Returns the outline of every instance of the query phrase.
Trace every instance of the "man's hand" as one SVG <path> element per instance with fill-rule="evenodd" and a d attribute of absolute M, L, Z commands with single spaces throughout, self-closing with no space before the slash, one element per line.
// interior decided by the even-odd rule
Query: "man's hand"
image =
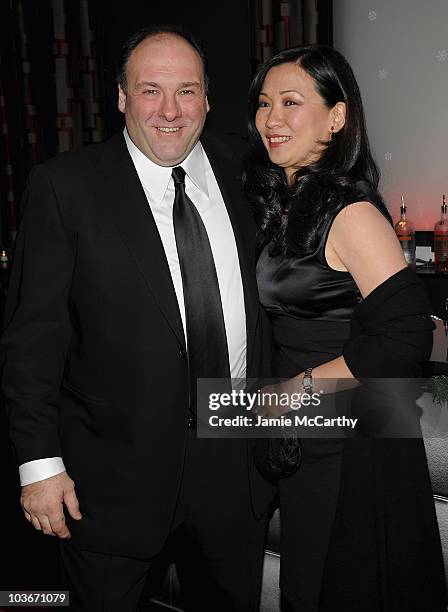
<path fill-rule="evenodd" d="M 65 471 L 54 476 L 22 487 L 20 501 L 26 518 L 37 529 L 48 535 L 56 535 L 61 538 L 70 538 L 71 534 L 66 524 L 63 503 L 73 519 L 78 520 L 82 518 L 79 508 L 79 504 L 75 492 L 74 482 Z"/>

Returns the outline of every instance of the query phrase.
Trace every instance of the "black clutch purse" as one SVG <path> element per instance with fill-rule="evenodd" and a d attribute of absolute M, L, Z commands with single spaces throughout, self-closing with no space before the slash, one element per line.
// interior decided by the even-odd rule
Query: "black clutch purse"
<path fill-rule="evenodd" d="M 294 426 L 280 426 L 275 429 L 272 437 L 256 439 L 253 449 L 253 457 L 255 465 L 264 478 L 274 484 L 281 479 L 292 476 L 299 468 L 301 461 L 301 444 Z"/>

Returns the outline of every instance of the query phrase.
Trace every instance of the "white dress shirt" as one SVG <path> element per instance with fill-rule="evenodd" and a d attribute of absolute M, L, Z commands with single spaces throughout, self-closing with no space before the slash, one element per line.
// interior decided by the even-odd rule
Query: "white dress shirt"
<path fill-rule="evenodd" d="M 186 192 L 198 210 L 207 232 L 214 260 L 221 297 L 228 347 L 231 378 L 236 379 L 244 379 L 246 375 L 246 322 L 243 287 L 236 244 L 228 213 L 209 161 L 199 141 L 181 165 L 186 172 L 185 181 Z M 147 158 L 133 143 L 125 128 L 124 133 L 125 141 L 150 207 L 164 248 L 174 287 L 185 332 L 185 308 L 181 274 L 175 239 L 172 215 L 175 192 L 172 176 L 172 168 L 159 166 Z M 53 476 L 65 470 L 61 456 L 30 461 L 18 467 L 22 486 Z"/>

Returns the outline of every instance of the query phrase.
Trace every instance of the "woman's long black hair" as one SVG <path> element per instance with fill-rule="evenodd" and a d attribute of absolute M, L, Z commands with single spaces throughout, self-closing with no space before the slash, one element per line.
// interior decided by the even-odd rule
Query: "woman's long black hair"
<path fill-rule="evenodd" d="M 287 255 L 311 253 L 318 246 L 321 230 L 329 216 L 335 213 L 344 203 L 367 199 L 373 201 L 388 215 L 386 208 L 378 192 L 379 172 L 371 153 L 368 140 L 361 97 L 357 83 L 350 65 L 340 53 L 331 47 L 320 45 L 309 45 L 282 51 L 260 67 L 251 84 L 249 95 L 249 151 L 245 160 L 243 178 L 246 194 L 253 206 L 256 219 L 261 229 L 263 244 L 272 241 L 271 252 Z M 314 79 L 316 89 L 329 109 L 339 102 L 346 103 L 346 120 L 344 126 L 325 147 L 321 156 L 318 160 L 297 170 L 293 184 L 288 186 L 284 170 L 271 162 L 255 124 L 255 118 L 259 105 L 259 95 L 269 69 L 285 63 L 295 63 Z"/>

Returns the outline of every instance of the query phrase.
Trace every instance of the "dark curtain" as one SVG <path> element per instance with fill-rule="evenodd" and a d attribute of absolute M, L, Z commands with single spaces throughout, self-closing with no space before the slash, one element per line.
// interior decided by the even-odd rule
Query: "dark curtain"
<path fill-rule="evenodd" d="M 259 64 L 265 61 L 281 50 L 300 45 L 317 43 L 326 44 L 332 44 L 332 0 L 252 0 L 252 9 L 254 29 L 253 36 L 253 64 Z"/>
<path fill-rule="evenodd" d="M 215 6 L 207 0 L 199 0 L 189 3 L 184 0 L 166 0 L 162 3 L 145 0 L 130 0 L 125 4 L 116 0 L 1 0 L 0 8 L 0 249 L 10 247 L 14 240 L 19 219 L 18 204 L 27 175 L 34 164 L 71 148 L 103 140 L 121 126 L 122 118 L 116 110 L 115 66 L 122 41 L 139 28 L 152 23 L 183 23 L 197 35 L 208 51 L 212 83 L 210 98 L 212 109 L 207 123 L 214 129 L 244 133 L 246 96 L 251 73 L 260 62 L 278 50 L 304 42 L 331 42 L 331 0 L 228 0 Z"/>
<path fill-rule="evenodd" d="M 98 67 L 95 44 L 96 16 L 88 0 L 8 0 L 0 3 L 1 38 L 0 63 L 0 111 L 1 131 L 0 154 L 1 158 L 0 185 L 0 198 L 2 227 L 0 241 L 1 247 L 8 247 L 14 242 L 18 221 L 18 201 L 27 175 L 34 164 L 66 150 L 103 139 L 101 80 L 97 78 Z"/>

